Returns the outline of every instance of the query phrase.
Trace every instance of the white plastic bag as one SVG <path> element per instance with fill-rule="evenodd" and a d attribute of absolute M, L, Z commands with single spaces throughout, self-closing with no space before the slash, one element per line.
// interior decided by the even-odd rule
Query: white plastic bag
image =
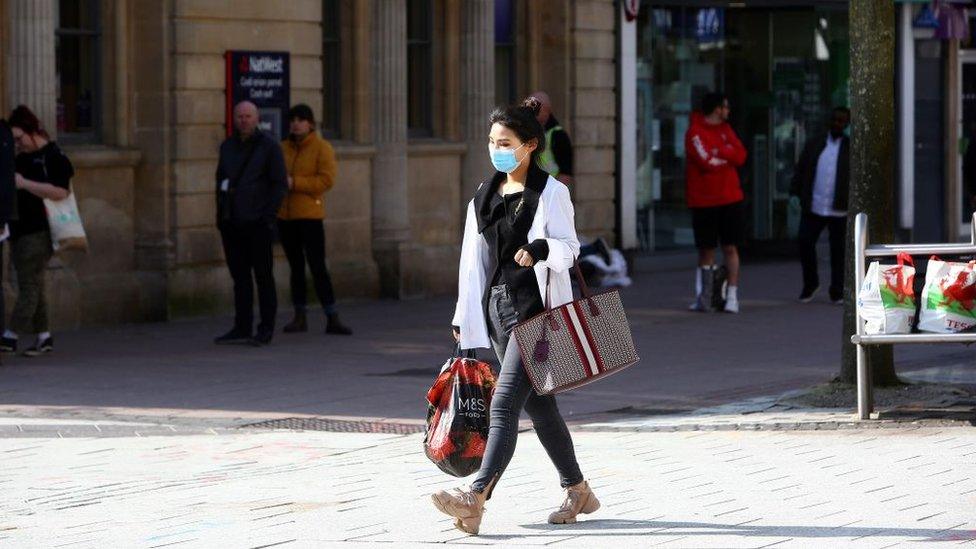
<path fill-rule="evenodd" d="M 52 247 L 55 252 L 66 250 L 78 250 L 87 251 L 88 247 L 86 235 L 81 219 L 74 193 L 70 192 L 66 198 L 56 201 L 48 199 L 43 200 L 50 228 L 52 243 Z"/>
<path fill-rule="evenodd" d="M 897 265 L 881 265 L 876 261 L 871 263 L 858 294 L 858 310 L 861 320 L 865 322 L 865 334 L 901 334 L 910 333 L 915 320 L 916 301 L 913 289 L 915 270 L 911 256 L 903 252 L 897 255 Z"/>
<path fill-rule="evenodd" d="M 612 249 L 609 251 L 610 261 L 609 265 L 600 254 L 592 254 L 584 256 L 579 260 L 582 262 L 587 262 L 595 266 L 597 270 L 602 276 L 599 286 L 604 287 L 626 287 L 632 284 L 631 278 L 627 276 L 627 263 L 623 254 L 618 249 Z"/>
<path fill-rule="evenodd" d="M 933 256 L 928 262 L 925 286 L 922 295 L 922 305 L 919 324 L 919 330 L 940 333 L 954 333 L 964 331 L 976 326 L 976 260 L 965 263 L 944 262 Z"/>

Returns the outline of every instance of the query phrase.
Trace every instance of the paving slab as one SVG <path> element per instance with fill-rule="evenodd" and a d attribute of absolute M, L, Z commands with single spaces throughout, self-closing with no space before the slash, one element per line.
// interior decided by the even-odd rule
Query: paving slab
<path fill-rule="evenodd" d="M 355 330 L 353 337 L 325 336 L 320 315 L 312 315 L 308 334 L 277 334 L 271 347 L 214 346 L 211 339 L 231 323 L 229 316 L 59 332 L 56 352 L 40 358 L 6 357 L 0 371 L 0 417 L 165 423 L 173 426 L 220 428 L 273 419 L 328 416 L 384 418 L 400 421 L 422 421 L 426 412 L 423 397 L 436 372 L 452 350 L 448 328 L 455 300 L 448 297 L 413 301 L 380 300 L 341 304 L 343 316 Z M 746 263 L 741 286 L 742 314 L 692 314 L 685 309 L 692 290 L 692 269 L 674 269 L 674 258 L 643 258 L 635 267 L 634 285 L 623 290 L 622 295 L 642 362 L 620 374 L 560 397 L 560 408 L 570 422 L 614 421 L 633 412 L 648 417 L 679 414 L 799 389 L 829 380 L 839 371 L 841 308 L 825 302 L 796 303 L 799 268 L 795 263 Z M 896 350 L 899 372 L 923 371 L 923 379 L 971 381 L 966 372 L 976 372 L 976 356 L 963 346 L 904 346 Z M 290 312 L 282 310 L 281 325 Z"/>
<path fill-rule="evenodd" d="M 421 435 L 308 432 L 243 432 L 218 436 L 180 435 L 165 437 L 0 439 L 0 544 L 12 547 L 265 547 L 429 547 L 442 544 L 469 545 L 587 547 L 901 547 L 974 543 L 976 531 L 972 510 L 976 501 L 976 433 L 969 429 L 920 429 L 908 431 L 680 432 L 574 432 L 579 461 L 604 507 L 576 525 L 547 525 L 544 518 L 562 500 L 557 476 L 532 432 L 522 433 L 516 455 L 488 505 L 481 536 L 471 537 L 459 532 L 427 502 L 428 493 L 460 483 L 438 471 L 422 454 Z"/>
<path fill-rule="evenodd" d="M 38 359 L 8 358 L 0 371 L 0 547 L 428 547 L 447 544 L 516 547 L 915 547 L 975 544 L 976 436 L 970 427 L 892 421 L 854 422 L 851 410 L 811 410 L 782 405 L 780 396 L 836 375 L 841 309 L 825 303 L 795 303 L 796 264 L 750 264 L 743 279 L 741 315 L 694 315 L 684 310 L 691 270 L 640 265 L 624 297 L 643 363 L 607 380 L 559 397 L 561 409 L 571 424 L 581 465 L 603 502 L 603 509 L 576 525 L 548 526 L 544 518 L 562 500 L 556 475 L 530 429 L 521 435 L 515 458 L 489 505 L 481 537 L 464 536 L 426 502 L 427 493 L 462 482 L 446 477 L 424 458 L 419 434 L 242 428 L 266 420 L 285 427 L 300 422 L 383 424 L 406 433 L 424 420 L 423 395 L 451 346 L 446 341 L 452 299 L 343 303 L 343 316 L 357 331 L 352 338 L 325 337 L 316 318 L 308 334 L 278 337 L 270 348 L 216 347 L 209 340 L 229 323 L 228 317 L 59 332 L 57 353 Z M 897 350 L 899 369 L 920 380 L 971 383 L 976 360 L 968 348 L 922 346 Z"/>

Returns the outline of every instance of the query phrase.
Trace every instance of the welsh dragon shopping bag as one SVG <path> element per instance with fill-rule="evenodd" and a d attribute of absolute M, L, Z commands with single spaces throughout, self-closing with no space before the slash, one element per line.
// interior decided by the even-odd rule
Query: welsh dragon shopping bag
<path fill-rule="evenodd" d="M 476 360 L 471 353 L 463 356 L 461 352 L 456 352 L 444 365 L 427 394 L 427 425 L 424 446 L 426 456 L 444 472 L 457 477 L 464 477 L 478 470 L 482 462 L 488 435 L 490 405 L 496 382 L 495 377 L 487 363 Z"/>
<path fill-rule="evenodd" d="M 870 334 L 901 334 L 910 333 L 916 317 L 916 301 L 913 287 L 915 274 L 914 264 L 910 255 L 903 252 L 897 255 L 897 265 L 882 265 L 876 261 L 871 263 L 858 294 L 858 311 L 861 321 L 865 322 L 865 333 Z"/>
<path fill-rule="evenodd" d="M 925 284 L 922 295 L 922 304 L 919 323 L 919 330 L 940 333 L 952 333 L 964 331 L 976 326 L 976 260 L 965 263 L 944 262 L 933 256 L 928 262 Z"/>

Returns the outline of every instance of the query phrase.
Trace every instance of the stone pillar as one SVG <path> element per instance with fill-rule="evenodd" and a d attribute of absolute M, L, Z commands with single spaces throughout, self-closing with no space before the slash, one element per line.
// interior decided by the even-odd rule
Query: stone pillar
<path fill-rule="evenodd" d="M 461 138 L 468 148 L 462 163 L 462 216 L 479 183 L 488 177 L 493 171 L 487 151 L 488 116 L 495 106 L 494 41 L 494 0 L 463 0 L 461 10 L 461 88 L 460 92 L 461 108 Z"/>
<path fill-rule="evenodd" d="M 407 173 L 407 117 L 406 10 L 405 0 L 374 0 L 372 18 L 372 68 L 373 90 L 371 101 L 372 132 L 376 151 L 373 166 L 371 195 L 372 213 L 372 237 L 373 253 L 379 267 L 381 294 L 387 297 L 408 297 L 416 292 L 423 282 L 411 265 L 419 263 L 418 254 L 411 254 L 409 204 Z"/>
<path fill-rule="evenodd" d="M 37 115 L 43 126 L 52 137 L 56 137 L 56 95 L 55 32 L 57 25 L 57 2 L 53 0 L 7 0 L 7 53 L 5 57 L 6 73 L 6 100 L 10 108 L 24 103 Z"/>

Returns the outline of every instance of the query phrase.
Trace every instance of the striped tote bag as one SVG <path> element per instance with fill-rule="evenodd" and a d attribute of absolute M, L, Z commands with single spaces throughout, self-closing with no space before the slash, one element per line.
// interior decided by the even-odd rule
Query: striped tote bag
<path fill-rule="evenodd" d="M 626 315 L 618 291 L 612 290 L 594 295 L 587 286 L 577 263 L 573 268 L 579 283 L 582 298 L 555 308 L 551 307 L 548 275 L 546 283 L 545 311 L 517 325 L 514 330 L 523 364 L 536 392 L 541 395 L 554 394 L 576 388 L 623 370 L 639 361 Z"/>

